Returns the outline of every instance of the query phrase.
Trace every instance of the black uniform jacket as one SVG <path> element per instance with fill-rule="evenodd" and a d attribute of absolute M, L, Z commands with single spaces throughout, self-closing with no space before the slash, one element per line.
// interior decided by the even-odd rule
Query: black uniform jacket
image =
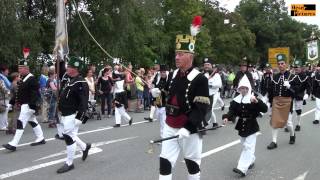
<path fill-rule="evenodd" d="M 294 98 L 295 90 L 297 85 L 295 81 L 294 82 L 295 75 L 289 72 L 290 71 L 286 71 L 282 74 L 280 73 L 274 74 L 274 75 L 272 79 L 271 87 L 269 90 L 269 100 L 272 105 L 272 101 L 273 97 L 279 96 L 286 97 L 290 97 Z M 288 88 L 284 86 L 284 81 L 289 81 L 290 85 L 291 85 L 289 89 Z"/>
<path fill-rule="evenodd" d="M 170 127 L 170 123 L 175 125 L 175 121 L 180 121 L 179 117 L 183 115 L 187 116 L 187 120 L 183 127 L 187 129 L 192 133 L 195 133 L 206 125 L 205 116 L 207 112 L 208 106 L 210 105 L 208 83 L 208 79 L 204 75 L 194 68 L 191 68 L 184 73 L 178 70 L 169 74 L 168 81 L 167 92 L 168 90 L 167 105 L 167 118 L 166 122 Z M 173 98 L 177 100 L 177 105 L 179 109 L 178 113 L 174 115 L 170 115 L 168 108 L 171 103 Z M 193 73 L 197 74 L 192 80 L 188 79 Z M 173 78 L 173 76 L 176 71 L 176 74 Z"/>
<path fill-rule="evenodd" d="M 40 95 L 39 92 L 39 85 L 37 80 L 30 72 L 29 74 L 21 78 L 21 79 L 17 84 L 17 89 L 16 96 L 13 96 L 10 101 L 10 104 L 15 105 L 13 104 L 17 103 L 21 105 L 24 104 L 28 104 L 30 108 L 36 111 L 37 109 L 37 101 Z"/>
<path fill-rule="evenodd" d="M 59 111 L 61 112 L 62 116 L 67 116 L 76 113 L 76 119 L 78 119 L 82 121 L 85 117 L 85 113 L 87 109 L 88 106 L 89 90 L 87 82 L 85 81 L 83 77 L 79 76 L 72 78 L 65 75 L 62 80 L 61 85 L 61 89 L 59 101 L 58 106 Z"/>
<path fill-rule="evenodd" d="M 295 90 L 294 98 L 297 100 L 303 100 L 304 95 L 306 92 L 309 96 L 311 92 L 311 81 L 309 77 L 309 76 L 306 75 L 306 73 L 302 72 L 298 74 L 297 74 L 294 79 L 295 86 L 294 92 Z"/>
<path fill-rule="evenodd" d="M 318 72 L 316 72 L 315 75 L 312 80 L 313 80 L 313 86 L 312 93 L 316 98 L 320 98 L 320 71 Z"/>
<path fill-rule="evenodd" d="M 260 112 L 264 112 L 263 113 L 267 112 L 268 108 L 266 104 L 264 103 L 259 99 L 258 98 L 258 103 L 250 103 L 246 104 L 242 103 L 238 103 L 234 101 L 233 100 L 230 104 L 229 112 L 228 113 L 223 115 L 222 118 L 227 118 L 230 120 L 239 117 L 238 121 L 235 127 L 236 130 L 238 130 L 238 134 L 242 137 L 246 137 L 251 135 L 259 131 L 259 126 L 256 118 L 258 117 Z"/>

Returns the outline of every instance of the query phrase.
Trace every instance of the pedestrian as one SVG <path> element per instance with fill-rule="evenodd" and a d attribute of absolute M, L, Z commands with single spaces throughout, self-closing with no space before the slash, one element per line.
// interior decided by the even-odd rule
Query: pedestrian
<path fill-rule="evenodd" d="M 89 150 L 91 147 L 91 143 L 84 143 L 78 136 L 79 125 L 86 123 L 87 118 L 85 114 L 88 107 L 89 92 L 89 88 L 87 83 L 80 73 L 83 67 L 82 61 L 76 57 L 70 57 L 68 62 L 67 69 L 65 77 L 61 80 L 61 87 L 59 97 L 58 109 L 61 116 L 60 123 L 63 129 L 63 134 L 66 145 L 67 157 L 64 165 L 57 170 L 57 173 L 64 173 L 74 169 L 73 161 L 76 151 L 77 144 L 82 151 L 82 160 L 85 161 L 88 155 Z"/>
<path fill-rule="evenodd" d="M 105 68 L 102 73 L 102 76 L 98 78 L 97 87 L 98 92 L 101 100 L 101 111 L 102 115 L 105 115 L 105 106 L 107 101 L 107 117 L 109 118 L 111 117 L 112 103 L 112 96 L 111 92 L 113 84 L 112 77 L 112 73 L 111 69 L 107 68 Z"/>
<path fill-rule="evenodd" d="M 266 148 L 270 150 L 277 148 L 277 144 L 278 128 L 283 128 L 287 126 L 290 133 L 290 137 L 289 144 L 294 144 L 296 139 L 295 133 L 293 129 L 292 116 L 292 99 L 294 96 L 294 92 L 295 86 L 294 81 L 295 75 L 289 72 L 287 69 L 286 61 L 287 57 L 283 54 L 277 54 L 277 62 L 278 68 L 280 72 L 273 75 L 271 86 L 268 93 L 269 93 L 270 98 L 269 100 L 272 105 L 272 109 L 271 122 L 270 124 L 272 128 L 272 142 Z"/>
<path fill-rule="evenodd" d="M 35 77 L 30 71 L 27 59 L 23 59 L 19 61 L 19 65 L 18 69 L 20 76 L 21 74 L 21 79 L 18 83 L 18 89 L 15 97 L 9 101 L 9 106 L 12 107 L 17 103 L 20 107 L 21 105 L 21 110 L 17 122 L 17 129 L 15 134 L 12 140 L 8 143 L 3 145 L 3 147 L 11 151 L 16 151 L 16 148 L 24 132 L 24 129 L 28 121 L 31 126 L 36 137 L 35 142 L 31 143 L 31 146 L 35 146 L 45 144 L 46 142 L 44 138 L 42 129 L 36 118 L 37 113 L 38 115 L 39 108 L 37 104 L 39 96 L 39 86 L 38 82 Z"/>
<path fill-rule="evenodd" d="M 176 49 L 175 62 L 177 69 L 169 75 L 169 79 L 167 104 L 167 116 L 165 125 L 163 131 L 163 137 L 165 138 L 177 135 L 179 139 L 173 139 L 162 142 L 162 145 L 160 157 L 160 171 L 159 180 L 172 180 L 172 170 L 181 151 L 183 154 L 184 160 L 188 170 L 188 180 L 200 180 L 200 170 L 202 147 L 202 135 L 198 134 L 198 130 L 204 128 L 207 124 L 205 118 L 206 112 L 210 103 L 209 96 L 208 80 L 202 73 L 193 67 L 194 52 L 195 44 L 195 37 L 190 35 L 177 35 L 176 40 Z"/>
<path fill-rule="evenodd" d="M 1 85 L 0 104 L 0 130 L 4 131 L 8 130 L 8 111 L 9 111 L 8 107 L 10 96 L 10 91 L 11 83 L 8 79 L 7 77 L 9 73 L 9 70 L 7 66 L 5 65 L 0 65 L 0 81 Z"/>
<path fill-rule="evenodd" d="M 246 176 L 248 169 L 253 168 L 255 160 L 255 150 L 257 135 L 258 130 L 259 132 L 259 126 L 257 121 L 257 117 L 259 116 L 261 112 L 263 113 L 267 112 L 268 106 L 261 100 L 256 98 L 252 93 L 252 88 L 249 80 L 245 74 L 240 81 L 238 87 L 237 91 L 240 94 L 231 101 L 230 106 L 228 113 L 223 115 L 222 118 L 225 124 L 230 120 L 232 120 L 238 117 L 238 120 L 235 129 L 238 130 L 238 134 L 242 143 L 243 147 L 238 163 L 237 167 L 233 169 L 233 171 L 243 177 Z"/>

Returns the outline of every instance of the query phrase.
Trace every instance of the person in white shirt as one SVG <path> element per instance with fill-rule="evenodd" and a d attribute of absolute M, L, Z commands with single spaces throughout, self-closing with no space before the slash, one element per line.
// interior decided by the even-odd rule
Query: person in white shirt
<path fill-rule="evenodd" d="M 209 122 L 211 122 L 213 123 L 213 127 L 218 126 L 218 125 L 214 111 L 214 107 L 220 97 L 220 92 L 219 90 L 222 86 L 222 82 L 220 74 L 219 74 L 217 69 L 213 63 L 211 59 L 205 58 L 204 61 L 203 66 L 204 70 L 204 74 L 208 79 L 209 92 L 210 100 L 210 118 Z"/>

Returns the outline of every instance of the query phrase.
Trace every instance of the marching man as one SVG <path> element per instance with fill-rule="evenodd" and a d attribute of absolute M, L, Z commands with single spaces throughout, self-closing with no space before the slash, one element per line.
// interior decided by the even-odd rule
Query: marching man
<path fill-rule="evenodd" d="M 294 81 L 296 85 L 294 90 L 295 90 L 294 98 L 293 103 L 293 111 L 295 111 L 297 115 L 297 124 L 295 128 L 295 131 L 300 131 L 301 127 L 301 118 L 303 103 L 303 101 L 308 99 L 311 92 L 311 84 L 308 82 L 309 78 L 306 74 L 306 73 L 302 71 L 302 61 L 297 59 L 294 62 L 294 70 L 296 75 Z"/>
<path fill-rule="evenodd" d="M 269 101 L 272 105 L 272 115 L 271 119 L 272 135 L 272 142 L 266 148 L 270 150 L 277 148 L 277 142 L 278 128 L 284 128 L 286 125 L 290 133 L 290 137 L 289 144 L 294 144 L 296 138 L 295 133 L 293 129 L 292 116 L 292 98 L 294 97 L 294 93 L 295 86 L 294 81 L 295 75 L 290 73 L 286 68 L 286 56 L 283 54 L 278 54 L 277 59 L 278 67 L 280 72 L 274 75 L 272 79 L 271 87 L 268 92 L 270 97 Z"/>
<path fill-rule="evenodd" d="M 71 57 L 68 63 L 66 74 L 61 83 L 61 87 L 59 101 L 58 106 L 59 114 L 61 114 L 60 124 L 63 129 L 63 135 L 66 145 L 67 154 L 67 158 L 65 163 L 62 167 L 57 170 L 57 173 L 64 173 L 74 169 L 73 161 L 76 151 L 77 144 L 83 152 L 82 158 L 83 162 L 87 158 L 89 150 L 91 147 L 91 143 L 84 143 L 78 136 L 79 125 L 86 123 L 87 117 L 86 119 L 85 113 L 87 109 L 88 104 L 89 92 L 88 84 L 80 74 L 79 72 L 82 68 L 82 64 L 81 60 L 75 57 Z"/>
<path fill-rule="evenodd" d="M 233 100 L 230 104 L 229 112 L 222 117 L 225 125 L 229 120 L 236 119 L 234 118 L 239 117 L 238 121 L 235 127 L 236 130 L 238 130 L 238 133 L 241 138 L 241 142 L 243 146 L 242 152 L 239 160 L 237 168 L 234 168 L 233 171 L 243 177 L 247 174 L 248 169 L 253 168 L 255 160 L 255 150 L 257 134 L 256 134 L 259 130 L 259 126 L 256 118 L 259 116 L 260 112 L 265 113 L 268 109 L 267 105 L 261 100 L 256 98 L 252 93 L 252 89 L 249 80 L 245 74 L 240 81 L 238 87 L 237 92 L 238 90 L 239 95 L 233 99 Z"/>
<path fill-rule="evenodd" d="M 31 74 L 29 69 L 28 62 L 24 59 L 19 61 L 19 67 L 18 71 L 21 76 L 21 81 L 18 82 L 17 92 L 15 97 L 10 100 L 9 105 L 11 107 L 16 104 L 21 106 L 21 110 L 17 122 L 17 128 L 14 137 L 8 144 L 4 144 L 3 147 L 11 151 L 15 151 L 18 144 L 23 134 L 25 126 L 26 126 L 27 122 L 32 126 L 35 136 L 36 134 L 36 139 L 34 143 L 31 143 L 31 146 L 41 145 L 46 143 L 45 138 L 44 140 L 43 132 L 40 125 L 36 119 L 36 113 L 39 111 L 36 105 L 38 96 L 39 96 L 38 92 L 39 88 L 38 82 L 33 74 Z"/>
<path fill-rule="evenodd" d="M 172 171 L 180 152 L 183 152 L 183 156 L 188 170 L 188 180 L 200 180 L 200 170 L 202 147 L 202 140 L 201 135 L 197 133 L 199 129 L 204 128 L 207 124 L 205 118 L 206 112 L 210 103 L 208 88 L 208 81 L 206 77 L 193 67 L 193 63 L 195 43 L 195 36 L 199 30 L 201 23 L 201 16 L 196 16 L 192 23 L 191 34 L 193 35 L 177 35 L 176 40 L 176 52 L 175 61 L 177 69 L 169 76 L 168 97 L 166 111 L 167 109 L 167 116 L 165 125 L 163 131 L 163 137 L 165 138 L 177 135 L 179 139 L 173 139 L 162 142 L 162 147 L 160 157 L 160 171 L 159 180 L 172 180 Z"/>
<path fill-rule="evenodd" d="M 168 72 L 166 66 L 167 65 L 160 65 L 160 74 L 157 79 L 155 83 L 155 88 L 152 89 L 151 92 L 152 95 L 155 99 L 154 103 L 156 107 L 156 120 L 157 118 L 160 122 L 160 135 L 162 139 L 163 137 L 163 129 L 165 124 L 166 116 L 166 108 L 165 110 L 166 104 L 166 93 L 168 76 Z"/>
<path fill-rule="evenodd" d="M 320 62 L 318 62 L 316 69 L 315 76 L 314 74 L 313 81 L 313 90 L 312 92 L 316 99 L 316 104 L 315 117 L 315 121 L 314 119 L 313 124 L 319 124 L 320 116 Z"/>
<path fill-rule="evenodd" d="M 209 115 L 210 114 L 211 114 L 209 122 L 213 121 L 213 127 L 218 126 L 217 119 L 216 121 L 216 116 L 214 112 L 214 108 L 217 102 L 220 97 L 220 93 L 219 90 L 222 86 L 222 82 L 220 74 L 217 72 L 217 68 L 213 65 L 211 60 L 207 58 L 204 59 L 204 63 L 203 65 L 205 74 L 203 75 L 208 78 L 208 82 L 210 101 L 210 106 L 211 106 Z"/>
<path fill-rule="evenodd" d="M 115 85 L 114 89 L 115 97 L 114 101 L 115 107 L 115 124 L 116 125 L 112 126 L 116 128 L 121 126 L 121 120 L 123 116 L 125 119 L 129 124 L 131 127 L 133 118 L 129 116 L 127 112 L 126 113 L 126 109 L 128 106 L 126 91 L 124 89 L 124 85 L 125 75 L 122 73 L 118 71 L 119 67 L 118 65 L 114 66 L 117 67 L 113 73 L 113 80 L 115 81 Z"/>

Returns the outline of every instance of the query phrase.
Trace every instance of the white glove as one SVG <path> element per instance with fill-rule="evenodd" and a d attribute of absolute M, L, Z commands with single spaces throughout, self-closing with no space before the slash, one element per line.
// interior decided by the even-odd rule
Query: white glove
<path fill-rule="evenodd" d="M 311 77 L 314 77 L 315 75 L 315 73 L 313 73 L 312 72 Z"/>
<path fill-rule="evenodd" d="M 289 82 L 290 81 L 284 81 L 284 86 L 288 88 L 288 90 L 291 86 Z"/>
<path fill-rule="evenodd" d="M 9 104 L 8 103 L 7 108 L 10 112 L 12 110 L 12 106 L 13 105 Z"/>
<path fill-rule="evenodd" d="M 29 113 L 34 114 L 35 112 L 35 110 L 29 108 Z"/>
<path fill-rule="evenodd" d="M 160 96 L 161 94 L 161 92 L 159 88 L 153 88 L 152 90 L 151 88 L 151 93 L 154 98 L 156 98 Z"/>
<path fill-rule="evenodd" d="M 82 124 L 82 121 L 78 120 L 80 119 L 75 119 L 75 125 L 78 126 Z"/>
<path fill-rule="evenodd" d="M 306 93 L 303 98 L 303 100 L 307 100 L 309 97 L 308 93 L 307 95 Z"/>
<path fill-rule="evenodd" d="M 180 136 L 177 138 L 181 139 L 184 138 L 188 138 L 190 136 L 190 132 L 186 129 L 185 128 L 181 128 L 175 135 L 176 135 Z"/>

